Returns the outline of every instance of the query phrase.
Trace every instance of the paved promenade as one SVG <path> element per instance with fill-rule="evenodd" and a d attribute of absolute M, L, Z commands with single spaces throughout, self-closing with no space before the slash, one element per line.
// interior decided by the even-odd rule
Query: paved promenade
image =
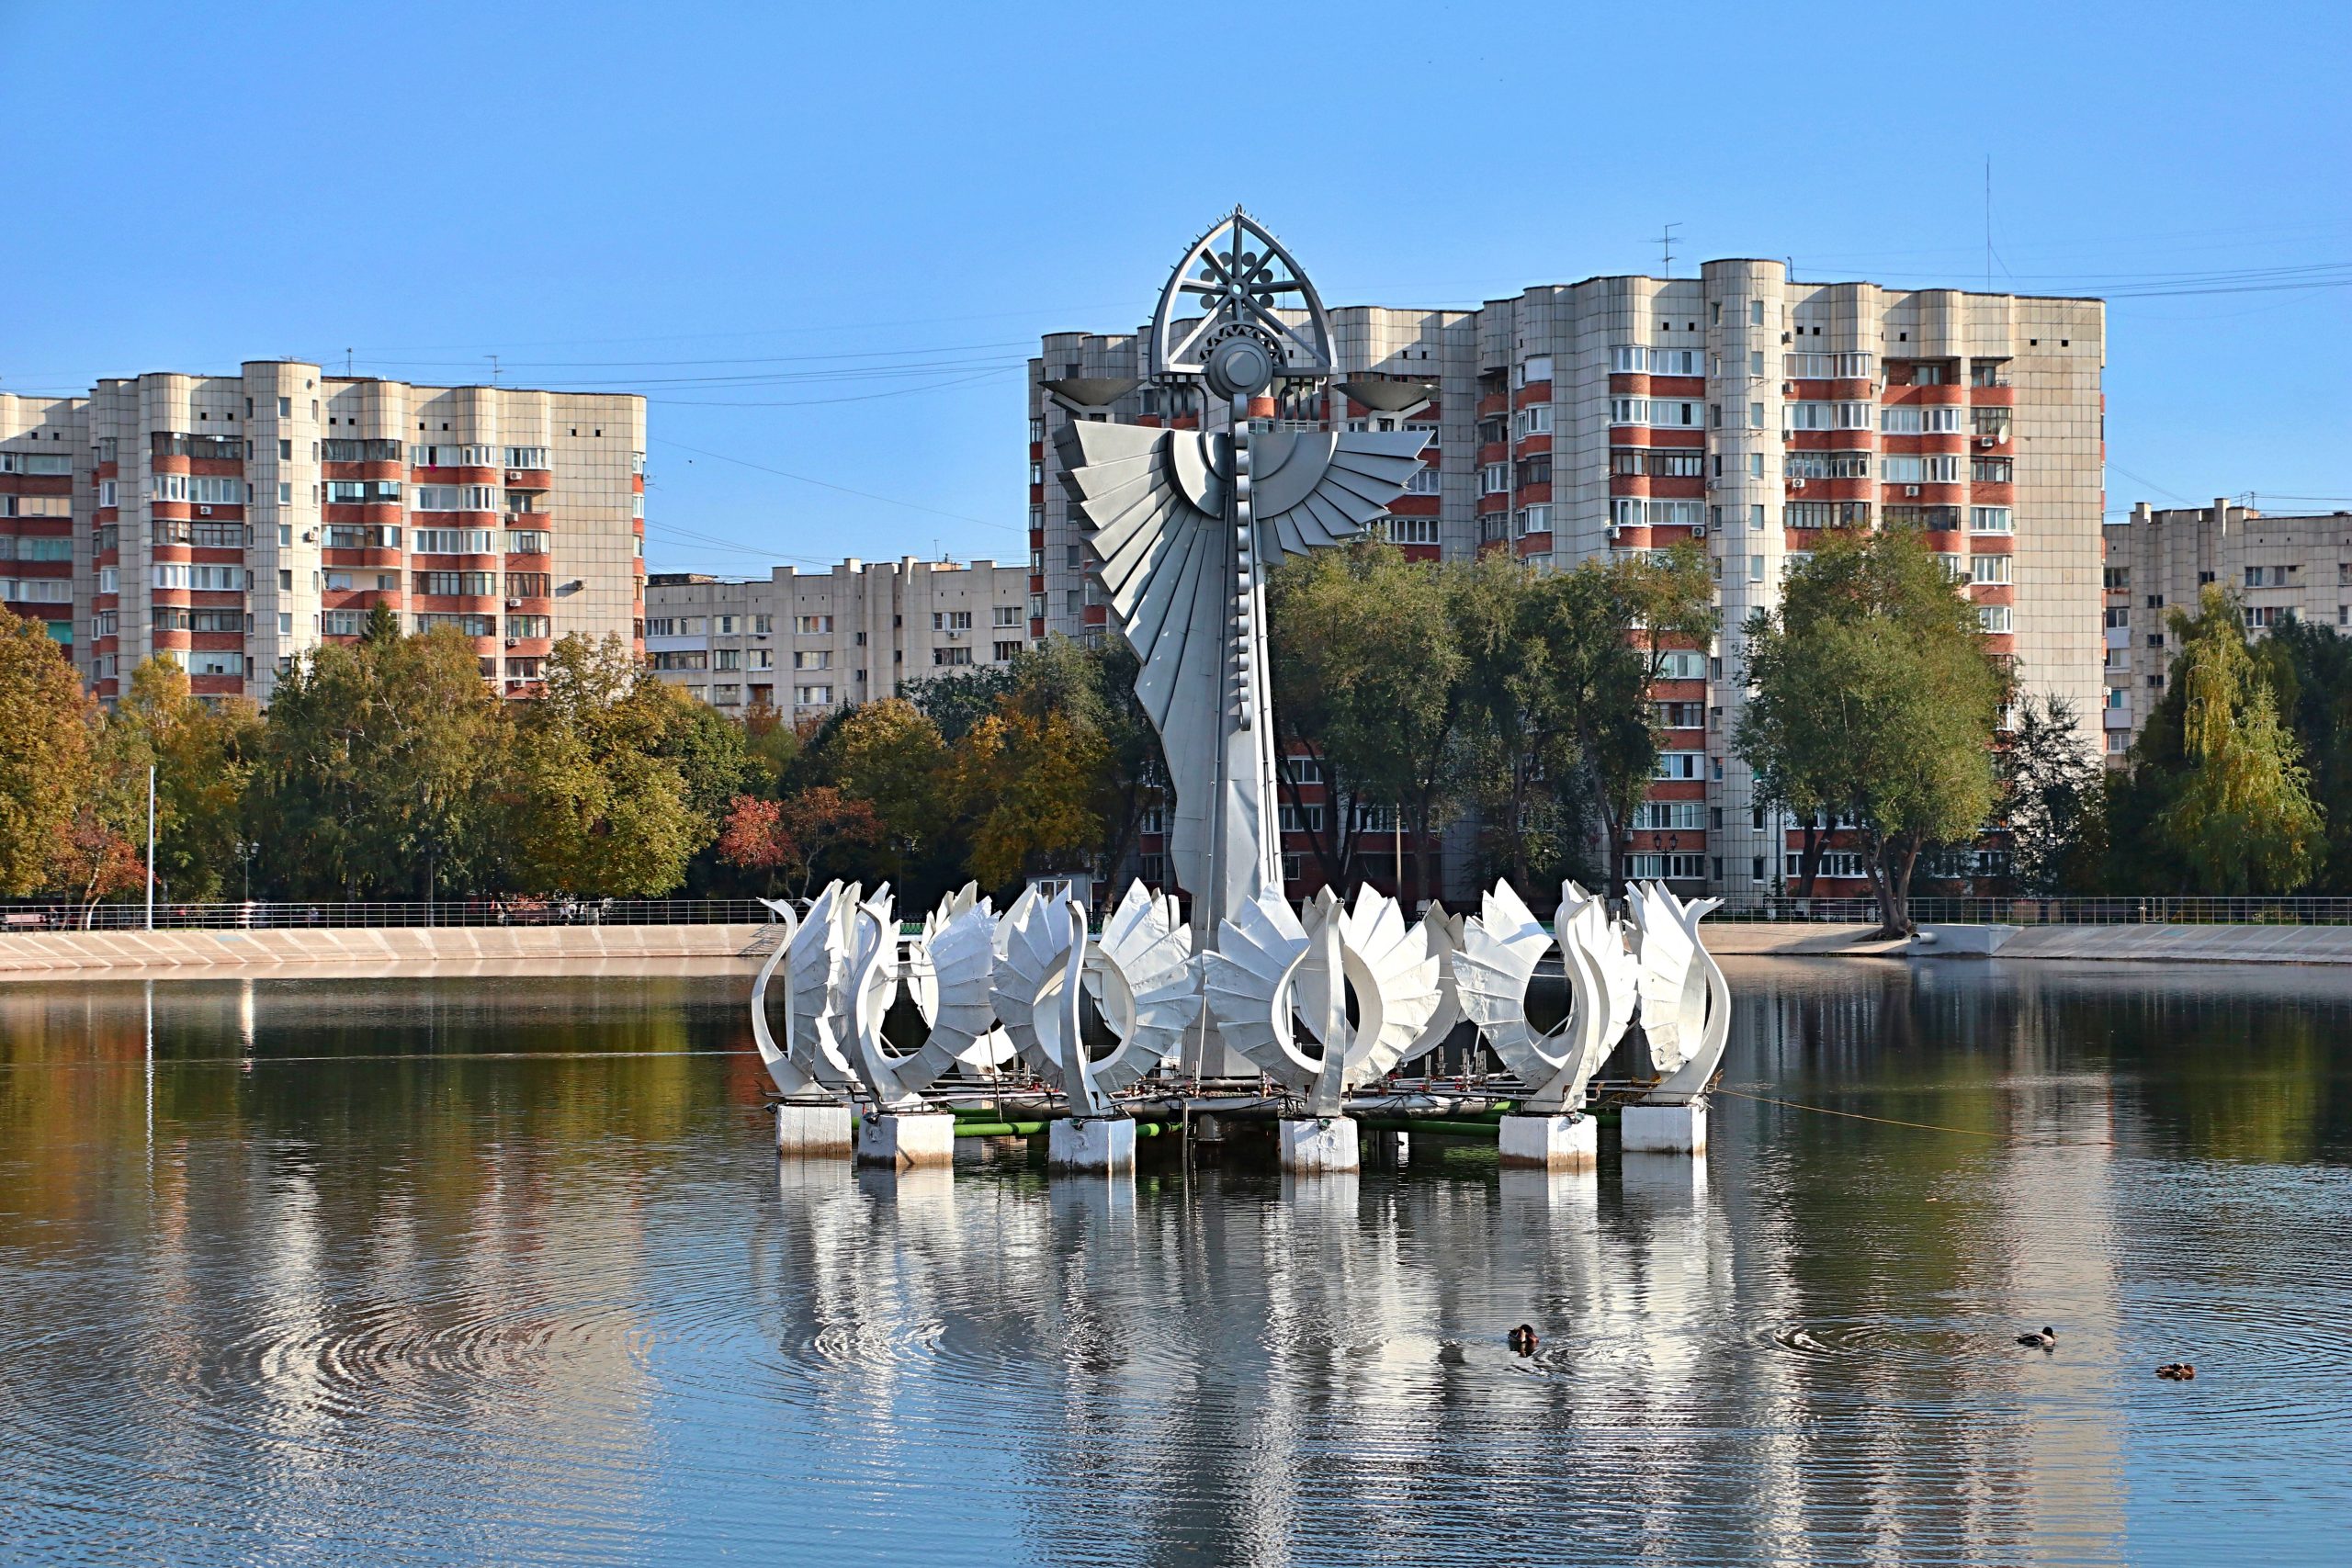
<path fill-rule="evenodd" d="M 554 976 L 646 971 L 720 973 L 751 966 L 765 951 L 775 926 L 748 924 L 312 929 L 0 933 L 0 979 L 188 976 L 259 971 L 291 978 L 529 974 Z"/>

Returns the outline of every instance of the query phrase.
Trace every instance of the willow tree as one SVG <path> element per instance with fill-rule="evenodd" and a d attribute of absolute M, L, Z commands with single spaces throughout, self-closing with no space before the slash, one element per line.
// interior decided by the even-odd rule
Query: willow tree
<path fill-rule="evenodd" d="M 2182 704 L 2182 748 L 2188 770 L 2161 825 L 2197 891 L 2220 894 L 2258 894 L 2289 892 L 2311 880 L 2324 851 L 2324 832 L 2299 743 L 2282 721 L 2271 686 L 2257 671 L 2234 605 L 2216 584 L 2206 586 L 2195 618 L 2176 611 L 2171 624 L 2183 647 L 2175 666 Z"/>
<path fill-rule="evenodd" d="M 1906 907 L 1914 868 L 1928 846 L 1968 840 L 1985 821 L 1996 799 L 1993 739 L 2009 683 L 2002 665 L 1985 649 L 1975 609 L 1914 532 L 1834 533 L 1788 575 L 1779 609 L 1757 612 L 1746 625 L 1750 698 L 1734 741 L 1768 797 L 1850 819 L 1862 867 L 1880 907 L 1882 935 L 1904 936 L 1913 930 Z"/>

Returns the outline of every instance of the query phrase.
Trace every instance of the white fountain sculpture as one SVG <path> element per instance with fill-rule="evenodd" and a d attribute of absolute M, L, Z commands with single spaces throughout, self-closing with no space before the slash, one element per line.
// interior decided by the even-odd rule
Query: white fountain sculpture
<path fill-rule="evenodd" d="M 935 988 L 931 1031 L 923 1044 L 909 1054 L 893 1053 L 883 1037 L 883 1019 L 898 994 L 899 973 L 895 902 L 886 886 L 855 906 L 843 899 L 839 931 L 850 956 L 844 989 L 850 999 L 848 1057 L 875 1108 L 859 1118 L 856 1152 L 859 1161 L 905 1168 L 952 1162 L 953 1116 L 927 1105 L 921 1095 L 991 1031 L 995 1021 L 988 992 L 993 966 L 994 912 L 970 891 L 950 897 L 926 924 L 929 963 Z"/>
<path fill-rule="evenodd" d="M 1356 1125 L 1343 1115 L 1346 1092 L 1387 1073 L 1422 1033 L 1441 1005 L 1439 956 L 1430 952 L 1428 931 L 1406 926 L 1396 902 L 1366 886 L 1350 911 L 1328 887 L 1308 902 L 1303 923 L 1278 895 L 1261 896 L 1223 924 L 1219 951 L 1203 955 L 1207 1007 L 1225 1040 L 1275 1082 L 1304 1098 L 1306 1114 L 1282 1122 L 1282 1164 L 1293 1171 L 1357 1169 Z M 1297 1039 L 1301 1023 L 1317 1046 L 1312 1054 Z M 1348 1023 L 1348 995 L 1352 989 L 1358 1021 Z"/>
<path fill-rule="evenodd" d="M 1463 945 L 1465 920 L 1438 907 L 1430 907 L 1420 924 L 1430 950 L 1439 960 L 1439 1004 L 1420 1033 L 1401 1051 L 1396 1064 L 1401 1066 L 1419 1060 L 1442 1044 L 1465 1016 L 1456 970 Z"/>
<path fill-rule="evenodd" d="M 1002 948 L 1002 921 L 994 918 L 989 901 L 980 896 L 976 883 L 967 882 L 963 888 L 943 899 L 925 918 L 922 935 L 906 955 L 899 979 L 927 1026 L 935 1030 L 945 1026 L 959 1037 L 978 1031 L 947 1071 L 962 1069 L 983 1075 L 1006 1067 L 1015 1057 L 1015 1046 L 1008 1032 L 991 1020 L 982 1021 L 969 1013 L 974 1007 L 988 1005 L 987 986 L 982 985 L 976 1001 L 967 984 L 954 999 L 963 1013 L 943 1021 L 941 988 L 935 957 L 944 940 L 960 963 L 967 967 L 976 961 L 968 951 L 969 929 L 949 938 L 946 931 L 957 919 L 976 909 L 989 911 L 990 972 Z"/>
<path fill-rule="evenodd" d="M 1720 899 L 1680 900 L 1659 882 L 1628 884 L 1629 905 L 1640 964 L 1641 1021 L 1651 1066 L 1660 1079 L 1623 1112 L 1623 1146 L 1627 1152 L 1704 1154 L 1706 1146 L 1705 1090 L 1720 1065 L 1727 1039 L 1731 1009 L 1727 982 L 1698 934 L 1699 921 L 1721 905 Z"/>
<path fill-rule="evenodd" d="M 995 1009 L 1025 1060 L 1047 1084 L 1064 1092 L 1074 1116 L 1111 1115 L 1111 1099 L 1178 1054 L 1202 1007 L 1188 928 L 1182 922 L 1175 901 L 1134 883 L 1108 919 L 1099 938 L 1085 937 L 1085 910 L 1072 901 L 1024 892 L 1001 926 L 1003 943 L 993 989 Z M 1079 1031 L 1081 1014 L 1073 975 L 1092 998 L 1117 1043 L 1101 1058 L 1090 1059 Z"/>
<path fill-rule="evenodd" d="M 842 1047 L 847 1030 L 844 988 L 846 963 L 840 938 L 841 911 L 856 901 L 857 890 L 835 882 L 821 891 L 801 919 L 782 901 L 762 900 L 782 921 L 786 930 L 755 979 L 752 1007 L 753 1032 L 763 1063 L 782 1099 L 775 1111 L 779 1154 L 805 1156 L 848 1155 L 852 1148 L 846 1099 L 857 1080 Z M 766 1020 L 766 985 L 781 965 L 786 977 L 785 1043 L 778 1046 Z"/>
<path fill-rule="evenodd" d="M 1631 1024 L 1638 988 L 1638 962 L 1626 947 L 1621 928 L 1608 914 L 1604 899 L 1566 881 L 1554 929 L 1548 931 L 1509 885 L 1499 882 L 1484 897 L 1481 914 L 1467 920 L 1457 966 L 1465 1011 L 1507 1066 L 1527 1088 L 1522 1113 L 1503 1118 L 1499 1149 L 1503 1164 L 1555 1169 L 1588 1168 L 1598 1158 L 1597 1127 L 1582 1111 L 1589 1079 Z M 1568 1016 L 1552 1032 L 1538 1031 L 1528 1019 L 1524 994 L 1544 953 L 1557 942 L 1572 1003 Z"/>

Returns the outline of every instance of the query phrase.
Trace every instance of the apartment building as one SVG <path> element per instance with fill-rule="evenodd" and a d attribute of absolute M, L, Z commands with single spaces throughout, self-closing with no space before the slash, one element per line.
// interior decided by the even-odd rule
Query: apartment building
<path fill-rule="evenodd" d="M 729 580 L 691 573 L 656 574 L 647 581 L 645 649 L 659 678 L 727 712 L 768 705 L 795 718 L 896 694 L 901 682 L 1009 663 L 1027 644 L 1028 577 L 1019 567 L 981 559 L 962 563 L 910 558 L 870 563 L 853 558 L 820 572 L 779 566 L 768 579 Z"/>
<path fill-rule="evenodd" d="M 2237 596 L 2247 629 L 2257 637 L 2286 617 L 2352 632 L 2352 513 L 2271 516 L 2218 497 L 2210 507 L 2161 509 L 2137 502 L 2127 519 L 2105 526 L 2105 681 L 2102 716 L 2106 752 L 2118 764 L 2165 690 L 2174 649 L 2168 616 L 2175 608 L 2194 612 L 2205 585 L 2219 584 Z"/>
<path fill-rule="evenodd" d="M 573 631 L 638 640 L 641 615 L 645 419 L 641 397 L 499 387 L 430 387 L 326 373 L 314 363 L 253 360 L 232 377 L 159 373 L 99 381 L 86 399 L 9 400 L 0 417 L 6 459 L 15 533 L 10 591 L 55 607 L 58 502 L 70 543 L 71 613 L 59 635 L 101 700 L 116 697 L 140 661 L 168 652 L 188 671 L 197 693 L 267 698 L 277 679 L 308 649 L 357 637 L 379 604 L 396 612 L 408 630 L 450 626 L 469 637 L 485 676 L 511 694 L 530 690 L 553 639 Z"/>
<path fill-rule="evenodd" d="M 72 398 L 37 398 L 0 392 L 0 602 L 17 615 L 41 622 L 69 659 L 74 651 L 77 558 L 86 564 L 92 541 L 74 520 L 90 516 L 93 492 L 92 457 L 84 400 Z"/>
<path fill-rule="evenodd" d="M 2087 722 L 2100 697 L 2098 616 L 2103 454 L 2104 304 L 2097 300 L 1792 280 L 1780 261 L 1721 260 L 1690 277 L 1611 276 L 1532 289 L 1469 311 L 1350 307 L 1330 311 L 1340 374 L 1326 397 L 1286 399 L 1279 414 L 1311 426 L 1426 430 L 1428 468 L 1384 526 L 1408 553 L 1436 558 L 1508 548 L 1537 569 L 1700 539 L 1718 577 L 1724 630 L 1712 648 L 1681 649 L 1657 696 L 1670 725 L 1659 777 L 1633 843 L 1634 874 L 1747 902 L 1792 874 L 1803 834 L 1758 808 L 1748 772 L 1729 748 L 1743 694 L 1741 624 L 1776 602 L 1782 575 L 1828 528 L 1916 526 L 1969 587 L 1994 649 L 2014 660 L 2023 692 L 2068 696 Z M 1195 414 L 1141 379 L 1143 334 L 1048 334 L 1030 370 L 1030 631 L 1099 637 L 1108 619 L 1062 488 L 1050 426 L 1073 418 L 1191 424 Z M 1821 893 L 1860 893 L 1859 862 L 1838 847 Z M 1446 896 L 1470 895 L 1468 854 L 1443 855 Z"/>

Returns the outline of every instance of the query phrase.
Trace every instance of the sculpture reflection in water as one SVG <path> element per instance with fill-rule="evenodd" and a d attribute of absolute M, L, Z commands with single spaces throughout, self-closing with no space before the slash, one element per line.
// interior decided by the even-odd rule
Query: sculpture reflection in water
<path fill-rule="evenodd" d="M 1495 1126 L 1505 1162 L 1569 1169 L 1591 1165 L 1598 1144 L 1585 1104 L 1593 1077 L 1639 1011 L 1656 1084 L 1625 1111 L 1628 1146 L 1694 1154 L 1705 1147 L 1703 1094 L 1727 1038 L 1728 995 L 1696 931 L 1712 901 L 1686 905 L 1658 884 L 1628 889 L 1631 922 L 1612 919 L 1603 899 L 1568 883 L 1550 930 L 1502 883 L 1466 921 L 1435 911 L 1415 923 L 1392 897 L 1364 886 L 1346 904 L 1327 889 L 1295 911 L 1283 895 L 1265 615 L 1265 574 L 1283 558 L 1349 542 L 1384 520 L 1422 463 L 1423 432 L 1327 429 L 1336 367 L 1329 321 L 1311 283 L 1281 243 L 1238 209 L 1193 243 L 1164 285 L 1144 351 L 1164 415 L 1150 426 L 1110 422 L 1105 410 L 1137 381 L 1081 376 L 1045 383 L 1069 418 L 1055 433 L 1073 515 L 1087 525 L 1111 615 L 1141 657 L 1135 694 L 1159 737 L 1171 792 L 1168 864 L 1191 904 L 1132 885 L 1094 935 L 1083 907 L 1033 888 L 1000 917 L 971 886 L 944 901 L 915 935 L 900 936 L 888 889 L 828 886 L 797 924 L 787 919 L 754 987 L 755 1032 L 779 1094 L 778 1148 L 800 1156 L 842 1152 L 854 1097 L 858 1158 L 903 1169 L 950 1162 L 961 1103 L 968 1124 L 1012 1132 L 1049 1123 L 1049 1164 L 1065 1170 L 1131 1169 L 1145 1109 L 1189 1126 L 1193 1116 L 1273 1116 L 1282 1167 L 1299 1173 L 1356 1170 L 1359 1115 L 1375 1112 L 1384 1129 L 1447 1115 Z M 1434 1051 L 1466 1019 L 1512 1077 L 1476 1085 L 1398 1084 L 1399 1069 Z M 1434 400 L 1436 383 L 1374 374 L 1343 382 L 1344 395 L 1402 412 Z M 1549 1031 L 1529 1022 L 1526 994 L 1555 949 L 1571 1000 L 1566 1019 Z M 784 1043 L 773 1043 L 763 1018 L 766 980 L 780 965 L 790 977 Z M 895 1043 L 887 1026 L 902 991 L 928 1032 Z"/>

